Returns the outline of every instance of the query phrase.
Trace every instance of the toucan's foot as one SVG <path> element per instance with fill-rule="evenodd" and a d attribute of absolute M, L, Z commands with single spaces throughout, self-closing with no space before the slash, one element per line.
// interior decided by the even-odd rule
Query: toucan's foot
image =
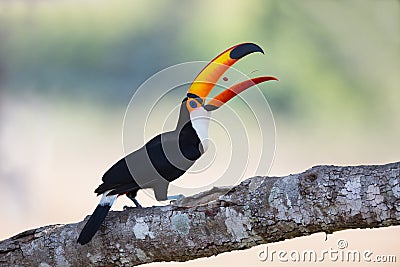
<path fill-rule="evenodd" d="M 179 195 L 175 195 L 167 196 L 168 201 L 169 200 L 178 200 L 185 197 L 184 196 L 183 194 L 177 194 Z"/>
<path fill-rule="evenodd" d="M 142 208 L 142 205 L 137 201 L 135 197 L 130 197 L 132 196 L 127 195 L 128 198 L 133 201 L 136 207 L 138 208 Z"/>
<path fill-rule="evenodd" d="M 183 194 L 179 194 L 177 195 L 167 196 L 167 199 L 171 201 L 169 202 L 172 203 L 185 197 Z"/>
<path fill-rule="evenodd" d="M 137 208 L 142 208 L 142 206 L 134 197 L 132 200 Z"/>

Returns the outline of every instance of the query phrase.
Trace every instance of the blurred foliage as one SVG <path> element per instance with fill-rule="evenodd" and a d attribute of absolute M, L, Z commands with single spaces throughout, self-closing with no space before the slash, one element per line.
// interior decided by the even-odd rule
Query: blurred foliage
<path fill-rule="evenodd" d="M 300 119 L 311 122 L 316 119 L 336 117 L 348 122 L 367 124 L 386 116 L 390 125 L 398 123 L 400 91 L 400 80 L 399 76 L 400 14 L 398 1 L 316 1 L 262 1 L 141 1 L 116 1 L 111 4 L 106 1 L 13 1 L 0 3 L 0 68 L 1 90 L 12 93 L 32 92 L 38 95 L 75 101 L 79 99 L 96 103 L 125 106 L 133 91 L 146 79 L 163 68 L 187 61 L 212 59 L 219 52 L 236 43 L 250 41 L 260 44 L 266 51 L 266 57 L 252 57 L 236 65 L 245 74 L 257 68 L 260 73 L 278 76 L 281 82 L 261 86 L 272 106 L 274 113 L 293 121 Z"/>
<path fill-rule="evenodd" d="M 134 0 L 130 1 L 0 0 L 0 159 L 0 202 L 5 203 L 0 231 L 0 239 L 22 230 L 46 224 L 77 221 L 83 218 L 96 200 L 94 194 L 89 194 L 98 184 L 100 175 L 122 154 L 121 129 L 124 112 L 133 93 L 145 80 L 166 67 L 189 61 L 208 61 L 230 46 L 243 42 L 255 42 L 264 49 L 265 55 L 251 55 L 234 65 L 238 70 L 251 76 L 270 75 L 278 77 L 280 81 L 262 84 L 259 87 L 270 103 L 275 119 L 277 135 L 271 128 L 269 133 L 277 138 L 269 138 L 277 147 L 271 174 L 280 175 L 298 172 L 317 164 L 374 164 L 398 160 L 400 145 L 400 5 L 398 0 L 227 0 L 178 1 Z M 128 135 L 129 140 L 141 146 L 143 142 Z M 143 126 L 132 122 L 133 129 L 143 130 Z M 360 242 L 364 241 L 370 234 L 361 234 Z M 134 116 L 141 118 L 142 105 Z M 242 257 L 246 262 L 256 257 Z M 240 106 L 240 101 L 232 101 L 233 105 Z M 252 90 L 243 93 L 250 98 Z M 250 106 L 263 101 L 251 101 Z M 242 116 L 246 110 L 237 110 Z"/>

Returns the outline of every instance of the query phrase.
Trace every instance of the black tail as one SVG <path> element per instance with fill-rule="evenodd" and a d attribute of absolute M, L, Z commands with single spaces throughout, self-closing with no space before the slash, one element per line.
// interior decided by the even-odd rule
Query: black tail
<path fill-rule="evenodd" d="M 111 207 L 111 205 L 98 205 L 91 216 L 82 230 L 77 241 L 79 244 L 83 245 L 89 242 L 93 237 L 100 227 Z"/>

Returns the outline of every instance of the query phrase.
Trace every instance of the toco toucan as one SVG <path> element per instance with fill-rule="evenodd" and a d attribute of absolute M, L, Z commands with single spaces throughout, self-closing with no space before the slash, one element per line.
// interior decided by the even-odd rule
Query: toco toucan
<path fill-rule="evenodd" d="M 249 54 L 263 51 L 259 46 L 253 43 L 244 43 L 232 47 L 223 52 L 211 61 L 197 76 L 190 86 L 181 104 L 178 122 L 175 130 L 157 135 L 139 149 L 131 153 L 114 164 L 102 177 L 103 182 L 95 191 L 98 195 L 102 194 L 101 200 L 81 232 L 77 242 L 83 245 L 89 242 L 96 233 L 114 202 L 120 195 L 125 195 L 133 201 L 137 207 L 141 207 L 135 198 L 139 189 L 152 188 L 158 201 L 177 198 L 173 196 L 167 197 L 169 183 L 183 175 L 207 149 L 208 131 L 211 111 L 215 110 L 241 92 L 256 84 L 271 80 L 278 80 L 274 77 L 264 76 L 250 79 L 236 84 L 225 90 L 206 103 L 207 96 L 227 69 L 240 59 Z"/>

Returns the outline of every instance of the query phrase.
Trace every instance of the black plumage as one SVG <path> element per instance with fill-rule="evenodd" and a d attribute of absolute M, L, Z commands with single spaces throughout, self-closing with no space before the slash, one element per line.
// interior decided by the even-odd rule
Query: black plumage
<path fill-rule="evenodd" d="M 204 152 L 207 147 L 208 129 L 211 112 L 217 109 L 241 92 L 257 84 L 271 80 L 278 80 L 274 77 L 266 76 L 253 78 L 233 85 L 217 95 L 206 104 L 205 102 L 209 93 L 228 68 L 245 56 L 255 52 L 264 52 L 259 46 L 253 43 L 243 43 L 234 46 L 223 52 L 215 58 L 199 73 L 190 86 L 187 92 L 187 96 L 182 102 L 177 126 L 175 130 L 157 135 L 140 148 L 121 159 L 110 168 L 102 177 L 103 182 L 95 191 L 98 195 L 103 194 L 102 199 L 83 229 L 78 239 L 78 243 L 84 244 L 90 241 L 100 226 L 117 197 L 126 194 L 139 208 L 140 205 L 135 198 L 139 189 L 152 188 L 158 201 L 170 199 L 167 195 L 169 183 L 183 175 Z"/>
<path fill-rule="evenodd" d="M 186 107 L 187 97 L 182 102 L 177 126 L 175 130 L 157 135 L 149 141 L 144 146 L 121 159 L 116 163 L 103 175 L 102 179 L 103 183 L 95 190 L 95 193 L 102 194 L 109 190 L 109 195 L 116 194 L 126 194 L 130 192 L 136 192 L 141 189 L 146 188 L 153 188 L 155 192 L 161 190 L 157 187 L 161 184 L 168 184 L 183 175 L 194 163 L 199 158 L 203 152 L 200 140 L 191 123 L 189 113 Z M 167 186 L 162 194 L 166 196 L 156 195 L 156 200 L 166 200 Z"/>
<path fill-rule="evenodd" d="M 110 169 L 106 171 L 102 178 L 103 183 L 94 191 L 99 195 L 108 192 L 109 199 L 102 197 L 106 200 L 99 204 L 82 230 L 77 242 L 83 245 L 89 242 L 101 225 L 112 205 L 114 200 L 112 196 L 125 194 L 134 201 L 138 190 L 146 188 L 153 188 L 156 199 L 160 201 L 167 200 L 168 185 L 187 171 L 204 152 L 199 138 L 191 122 L 189 112 L 186 107 L 187 97 L 182 102 L 177 126 L 175 130 L 157 135 L 142 147 L 116 162 Z"/>

